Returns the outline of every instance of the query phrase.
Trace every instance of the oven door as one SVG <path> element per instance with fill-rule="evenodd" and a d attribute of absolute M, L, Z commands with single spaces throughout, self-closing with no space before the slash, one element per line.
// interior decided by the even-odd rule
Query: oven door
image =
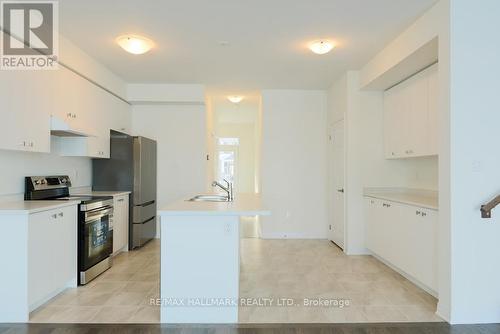
<path fill-rule="evenodd" d="M 100 209 L 84 212 L 83 217 L 82 235 L 83 235 L 80 253 L 80 271 L 85 271 L 97 264 L 111 255 L 113 247 L 113 207 L 106 207 Z"/>

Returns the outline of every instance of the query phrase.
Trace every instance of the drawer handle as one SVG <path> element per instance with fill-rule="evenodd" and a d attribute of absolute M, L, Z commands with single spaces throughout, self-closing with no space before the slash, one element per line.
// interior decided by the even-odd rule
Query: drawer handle
<path fill-rule="evenodd" d="M 63 217 L 64 215 L 63 211 L 62 213 L 61 211 L 58 215 L 59 217 Z"/>
<path fill-rule="evenodd" d="M 57 214 L 53 214 L 50 216 L 54 219 L 57 219 Z"/>
<path fill-rule="evenodd" d="M 123 202 L 124 201 L 123 197 L 122 199 L 118 199 L 118 202 Z"/>

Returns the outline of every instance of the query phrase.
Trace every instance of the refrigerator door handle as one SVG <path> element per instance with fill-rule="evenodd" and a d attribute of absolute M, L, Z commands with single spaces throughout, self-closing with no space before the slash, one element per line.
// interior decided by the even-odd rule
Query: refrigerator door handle
<path fill-rule="evenodd" d="M 145 207 L 151 205 L 155 203 L 154 199 L 153 201 L 151 201 L 141 204 L 136 205 L 138 206 Z"/>

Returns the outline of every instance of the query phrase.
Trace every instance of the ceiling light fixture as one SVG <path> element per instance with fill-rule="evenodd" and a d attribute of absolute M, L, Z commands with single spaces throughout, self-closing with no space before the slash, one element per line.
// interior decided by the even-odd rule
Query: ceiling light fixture
<path fill-rule="evenodd" d="M 309 47 L 311 51 L 315 53 L 320 55 L 325 54 L 331 51 L 334 47 L 334 45 L 330 42 L 322 40 L 320 40 L 312 43 L 311 43 Z"/>
<path fill-rule="evenodd" d="M 118 37 L 116 40 L 120 47 L 121 47 L 126 51 L 130 53 L 138 55 L 143 54 L 151 50 L 154 45 L 153 41 L 147 38 L 135 35 L 125 35 Z"/>
<path fill-rule="evenodd" d="M 243 96 L 229 96 L 227 97 L 229 101 L 236 104 L 240 103 L 243 99 Z"/>

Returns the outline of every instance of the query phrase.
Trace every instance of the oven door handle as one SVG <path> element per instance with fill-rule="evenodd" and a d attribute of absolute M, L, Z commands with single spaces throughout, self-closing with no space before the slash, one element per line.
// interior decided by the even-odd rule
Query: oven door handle
<path fill-rule="evenodd" d="M 100 210 L 96 212 L 91 212 L 85 213 L 85 222 L 88 222 L 97 220 L 101 218 L 112 214 L 113 212 L 113 208 L 111 208 L 104 210 Z"/>

